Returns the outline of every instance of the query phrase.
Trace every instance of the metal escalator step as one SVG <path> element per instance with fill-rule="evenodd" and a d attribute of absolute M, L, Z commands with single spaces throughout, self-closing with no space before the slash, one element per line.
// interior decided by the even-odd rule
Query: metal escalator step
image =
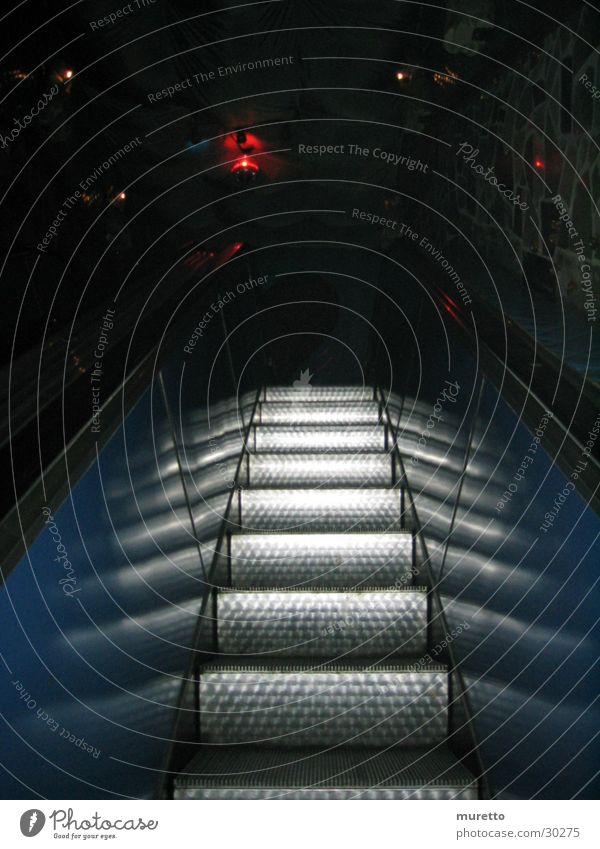
<path fill-rule="evenodd" d="M 266 387 L 264 391 L 264 401 L 304 401 L 332 403 L 347 401 L 366 401 L 373 400 L 375 396 L 374 388 L 370 386 L 309 386 L 289 387 L 284 386 L 274 387 Z"/>
<path fill-rule="evenodd" d="M 374 486 L 383 487 L 392 485 L 392 461 L 390 456 L 383 453 L 374 454 L 343 455 L 279 454 L 260 454 L 248 455 L 248 482 L 250 487 L 282 487 L 317 486 Z"/>
<path fill-rule="evenodd" d="M 399 530 L 401 526 L 401 491 L 397 489 L 257 489 L 240 492 L 241 524 L 243 529 L 267 530 L 338 531 L 374 531 Z"/>
<path fill-rule="evenodd" d="M 431 748 L 392 749 L 382 750 L 363 748 L 337 748 L 324 751 L 314 747 L 273 749 L 247 746 L 202 747 L 183 772 L 175 778 L 174 799 L 338 799 L 384 800 L 429 799 L 477 799 L 477 782 L 473 775 L 459 762 L 445 745 Z"/>
<path fill-rule="evenodd" d="M 411 586 L 414 582 L 414 536 L 408 532 L 395 533 L 309 534 L 234 534 L 230 541 L 230 570 L 232 586 L 240 587 L 295 587 L 299 585 L 311 587 L 329 586 L 350 587 L 362 584 L 373 586 Z"/>
<path fill-rule="evenodd" d="M 201 743 L 222 744 L 251 743 L 272 746 L 306 745 L 417 746 L 432 745 L 443 740 L 447 733 L 448 678 L 445 666 L 421 667 L 417 664 L 375 664 L 368 666 L 333 663 L 321 664 L 262 660 L 249 664 L 243 661 L 209 664 L 202 667 L 199 679 L 200 739 Z"/>
<path fill-rule="evenodd" d="M 346 659 L 359 657 L 382 658 L 391 656 L 424 655 L 427 644 L 427 595 L 424 587 L 408 590 L 367 588 L 360 590 L 282 590 L 278 589 L 242 590 L 236 588 L 219 592 L 217 596 L 217 636 L 219 654 L 284 656 L 292 657 L 322 657 Z"/>
<path fill-rule="evenodd" d="M 375 401 L 359 402 L 342 402 L 333 404 L 305 401 L 292 402 L 264 402 L 259 406 L 257 419 L 258 423 L 266 425 L 319 425 L 328 426 L 351 425 L 376 426 L 380 420 L 379 406 Z"/>
<path fill-rule="evenodd" d="M 341 428 L 335 427 L 305 425 L 294 427 L 262 425 L 254 428 L 248 446 L 250 452 L 279 453 L 297 453 L 301 452 L 314 453 L 382 452 L 386 451 L 386 435 L 384 426 L 350 426 Z"/>

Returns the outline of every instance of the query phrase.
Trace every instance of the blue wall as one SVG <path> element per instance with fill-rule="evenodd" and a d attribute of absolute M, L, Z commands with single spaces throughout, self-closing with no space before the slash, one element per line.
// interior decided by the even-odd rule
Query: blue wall
<path fill-rule="evenodd" d="M 53 517 L 0 592 L 0 639 L 4 661 L 0 674 L 0 700 L 5 726 L 0 736 L 1 792 L 4 798 L 44 797 L 49 798 L 147 798 L 153 794 L 173 724 L 174 713 L 205 587 L 197 544 L 194 540 L 169 422 L 157 382 L 149 388 L 95 462 L 74 487 L 66 504 L 49 506 Z M 220 377 L 208 411 L 202 385 L 189 369 L 180 400 L 181 357 L 175 356 L 165 376 L 205 567 L 210 567 L 241 444 L 235 401 L 218 397 L 231 389 Z M 53 559 L 60 554 L 68 556 L 70 568 Z M 215 475 L 214 462 L 218 452 L 220 471 Z"/>
<path fill-rule="evenodd" d="M 198 597 L 202 591 L 197 551 L 190 538 L 190 528 L 162 401 L 148 390 L 126 421 L 125 427 L 108 442 L 99 459 L 76 485 L 65 505 L 50 505 L 55 524 L 48 526 L 10 576 L 0 596 L 1 639 L 6 666 L 2 673 L 2 710 L 6 724 L 0 744 L 3 762 L 14 774 L 1 780 L 4 797 L 90 797 L 149 796 L 169 731 L 179 690 L 178 676 L 183 668 L 195 621 L 196 600 L 189 587 L 196 582 Z M 57 558 L 57 545 L 49 530 L 66 548 L 76 583 L 65 593 L 58 581 L 67 573 Z M 68 739 L 67 732 L 95 747 L 90 753 Z M 29 708 L 14 682 L 20 682 L 37 706 Z"/>

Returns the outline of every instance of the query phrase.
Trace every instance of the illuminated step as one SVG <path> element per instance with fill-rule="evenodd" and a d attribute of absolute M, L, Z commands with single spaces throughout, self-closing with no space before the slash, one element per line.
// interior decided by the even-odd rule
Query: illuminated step
<path fill-rule="evenodd" d="M 243 490 L 240 494 L 240 525 L 245 530 L 273 530 L 322 531 L 374 531 L 397 530 L 401 529 L 401 491 L 397 489 L 267 489 Z"/>
<path fill-rule="evenodd" d="M 307 425 L 294 427 L 262 425 L 252 429 L 248 447 L 251 452 L 275 453 L 322 452 L 334 453 L 339 452 L 382 452 L 386 450 L 386 432 L 383 426 L 368 427 L 362 426 L 350 426 L 345 428 L 312 426 Z"/>
<path fill-rule="evenodd" d="M 477 781 L 446 747 L 438 745 L 432 748 L 390 749 L 382 750 L 367 748 L 340 748 L 325 750 L 313 747 L 277 749 L 248 746 L 201 747 L 193 759 L 175 781 L 175 799 L 237 799 L 348 800 L 352 799 L 369 800 L 472 800 L 477 799 Z"/>
<path fill-rule="evenodd" d="M 229 570 L 232 584 L 237 587 L 292 587 L 302 585 L 312 587 L 350 587 L 362 584 L 372 586 L 411 586 L 417 573 L 413 563 L 414 538 L 410 532 L 395 533 L 255 534 L 236 534 L 231 537 Z"/>
<path fill-rule="evenodd" d="M 250 455 L 248 459 L 248 486 L 253 487 L 293 487 L 320 486 L 324 488 L 335 486 L 374 486 L 383 487 L 392 485 L 392 457 L 384 453 L 374 454 L 340 455 L 280 454 L 260 454 Z"/>
<path fill-rule="evenodd" d="M 380 420 L 379 406 L 375 401 L 363 402 L 345 402 L 332 404 L 305 401 L 299 402 L 268 402 L 260 404 L 257 413 L 255 423 L 273 425 L 355 425 L 376 426 Z"/>
<path fill-rule="evenodd" d="M 404 590 L 395 589 L 331 590 L 284 590 L 276 589 L 242 590 L 236 589 L 220 591 L 217 596 L 217 635 L 219 654 L 224 655 L 254 655 L 323 658 L 346 660 L 352 657 L 383 659 L 392 656 L 416 656 L 425 654 L 427 641 L 427 594 L 423 588 Z"/>
<path fill-rule="evenodd" d="M 202 667 L 199 676 L 200 742 L 214 744 L 252 743 L 271 746 L 315 745 L 402 746 L 427 746 L 443 741 L 447 734 L 448 678 L 446 667 L 390 664 L 367 667 L 344 664 L 325 664 L 277 661 L 252 663 L 219 661 Z"/>
<path fill-rule="evenodd" d="M 374 388 L 370 386 L 314 386 L 307 385 L 294 387 L 265 387 L 263 401 L 304 401 L 332 403 L 348 401 L 371 401 L 375 398 Z"/>

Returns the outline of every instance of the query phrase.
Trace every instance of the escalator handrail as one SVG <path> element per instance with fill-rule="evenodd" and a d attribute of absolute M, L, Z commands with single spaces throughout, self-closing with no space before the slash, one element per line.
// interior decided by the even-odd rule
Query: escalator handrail
<path fill-rule="evenodd" d="M 382 409 L 385 413 L 386 423 L 392 438 L 391 447 L 399 465 L 402 483 L 408 497 L 409 507 L 414 525 L 415 533 L 419 540 L 424 554 L 424 560 L 423 565 L 426 570 L 429 583 L 429 590 L 435 599 L 441 624 L 446 634 L 450 632 L 441 596 L 430 565 L 430 558 L 425 538 L 416 507 L 413 494 L 399 447 L 397 438 L 398 434 L 392 423 L 383 390 L 378 385 L 376 392 Z M 479 774 L 478 778 L 481 783 L 484 798 L 491 798 L 488 780 L 481 754 L 473 719 L 473 715 L 468 698 L 463 675 L 455 655 L 451 641 L 446 647 L 450 661 L 450 673 L 455 675 L 458 681 L 460 689 L 460 697 L 467 719 L 468 732 L 471 738 L 473 747 L 472 752 L 477 762 Z"/>
<path fill-rule="evenodd" d="M 484 352 L 488 355 L 487 365 L 481 364 L 486 376 L 496 387 L 511 407 L 519 413 L 530 430 L 534 430 L 539 420 L 541 412 L 552 411 L 552 420 L 546 430 L 546 439 L 551 440 L 556 453 L 555 460 L 565 474 L 570 474 L 576 464 L 578 458 L 585 457 L 588 464 L 573 482 L 590 508 L 600 515 L 600 499 L 597 482 L 600 478 L 600 436 L 589 451 L 575 430 L 582 420 L 581 412 L 584 404 L 589 412 L 598 414 L 600 410 L 600 389 L 590 380 L 577 373 L 566 363 L 560 363 L 555 355 L 538 343 L 534 346 L 528 334 L 508 317 L 508 331 L 517 343 L 527 346 L 534 352 L 537 362 L 551 371 L 552 376 L 565 381 L 569 399 L 573 404 L 570 414 L 561 407 L 559 392 L 554 391 L 552 399 L 543 400 L 533 381 L 539 381 L 539 376 L 530 375 L 529 383 L 524 380 L 493 343 L 489 331 L 496 318 L 494 311 L 480 299 L 472 298 L 486 324 L 477 335 L 471 325 L 460 313 L 460 306 L 452 315 L 459 330 L 479 354 L 481 359 Z M 434 293 L 437 303 L 443 307 L 443 289 L 434 284 Z M 535 415 L 529 415 L 525 405 L 529 399 L 536 407 Z M 508 398 L 516 388 L 519 399 L 518 404 Z M 511 336 L 505 335 L 506 346 L 510 346 Z M 513 384 L 511 388 L 507 376 Z"/>
<path fill-rule="evenodd" d="M 196 686 L 198 672 L 199 660 L 196 655 L 200 637 L 201 628 L 205 615 L 208 602 L 214 589 L 213 580 L 215 571 L 223 550 L 234 494 L 238 491 L 240 474 L 244 460 L 248 452 L 248 440 L 263 389 L 259 386 L 252 408 L 248 423 L 244 428 L 244 435 L 243 442 L 223 517 L 205 585 L 205 590 L 201 599 L 197 622 L 189 654 L 188 665 L 182 677 L 180 691 L 177 702 L 170 740 L 163 761 L 163 766 L 159 774 L 155 798 L 163 799 L 168 798 L 169 783 L 171 778 L 171 765 L 173 750 L 178 741 L 177 735 L 189 685 Z"/>

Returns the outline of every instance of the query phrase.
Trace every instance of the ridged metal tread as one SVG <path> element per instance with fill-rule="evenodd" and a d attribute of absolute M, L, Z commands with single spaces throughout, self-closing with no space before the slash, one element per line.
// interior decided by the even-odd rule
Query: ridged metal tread
<path fill-rule="evenodd" d="M 175 780 L 175 799 L 253 799 L 277 798 L 298 799 L 428 799 L 477 798 L 477 781 L 445 746 L 439 745 L 433 748 L 391 749 L 385 750 L 347 747 L 325 750 L 313 747 L 278 749 L 243 746 L 202 747 L 185 769 Z"/>
<path fill-rule="evenodd" d="M 386 452 L 386 431 L 382 424 L 374 427 L 362 426 L 335 427 L 306 425 L 293 427 L 273 425 L 254 425 L 247 444 L 250 453 L 364 453 Z"/>
<path fill-rule="evenodd" d="M 254 423 L 263 425 L 323 425 L 327 426 L 352 425 L 377 426 L 380 421 L 380 412 L 378 403 L 372 400 L 364 402 L 345 402 L 333 404 L 306 401 L 294 402 L 264 402 L 259 405 L 256 418 Z"/>
<path fill-rule="evenodd" d="M 427 595 L 425 589 L 384 589 L 378 588 L 351 590 L 326 589 L 294 591 L 276 589 L 230 590 L 217 594 L 217 631 L 218 649 L 221 654 L 275 655 L 341 658 L 348 659 L 352 657 L 371 658 L 425 654 L 427 642 Z"/>
<path fill-rule="evenodd" d="M 416 570 L 413 564 L 414 554 L 414 537 L 409 531 L 387 533 L 317 534 L 290 533 L 248 534 L 232 534 L 230 541 L 230 571 L 232 584 L 239 588 L 243 586 L 257 587 L 274 585 L 295 587 L 300 584 L 312 587 L 325 586 L 351 587 L 365 582 L 373 586 L 408 586 L 413 584 Z"/>
<path fill-rule="evenodd" d="M 361 801 L 384 801 L 429 800 L 433 801 L 468 800 L 479 799 L 475 782 L 472 787 L 462 790 L 449 787 L 426 787 L 422 789 L 380 788 L 373 790 L 320 788 L 308 789 L 246 788 L 226 789 L 211 788 L 178 791 L 174 798 L 183 800 L 222 801 L 267 801 L 287 800 L 310 801 Z"/>
<path fill-rule="evenodd" d="M 412 665 L 392 667 L 388 664 L 361 666 L 323 664 L 318 670 L 306 664 L 284 664 L 282 669 L 264 662 L 248 664 L 238 662 L 235 666 L 205 667 L 199 677 L 199 709 L 200 742 L 215 744 L 251 744 L 269 746 L 311 745 L 412 746 L 435 745 L 447 737 L 448 673 L 443 667 L 416 668 Z"/>
<path fill-rule="evenodd" d="M 403 492 L 395 483 L 387 431 L 374 398 L 354 403 L 357 387 L 321 387 L 322 391 L 279 387 L 264 390 L 249 438 L 249 455 L 237 500 L 241 530 L 228 538 L 229 574 L 235 585 L 216 593 L 216 650 L 219 657 L 201 665 L 198 686 L 200 746 L 204 774 L 199 782 L 189 774 L 176 779 L 175 799 L 340 799 L 477 798 L 477 782 L 441 744 L 447 738 L 449 671 L 439 664 L 422 665 L 427 646 L 427 594 L 423 587 L 406 587 L 414 578 L 414 538 L 402 524 Z M 392 557 L 386 558 L 379 543 L 375 557 L 367 544 L 393 538 Z M 307 759 L 338 770 L 312 769 L 316 780 L 302 778 Z M 300 587 L 285 585 L 295 569 L 300 578 L 317 584 Z M 447 767 L 432 774 L 436 752 L 445 752 Z M 246 762 L 247 769 L 227 769 L 236 763 Z M 357 552 L 353 542 L 365 539 Z M 209 774 L 215 758 L 217 774 Z M 347 581 L 356 572 L 359 581 Z"/>
<path fill-rule="evenodd" d="M 370 386 L 310 386 L 300 387 L 267 387 L 263 389 L 262 400 L 269 401 L 309 401 L 328 402 L 373 400 L 375 396 L 374 388 Z"/>
<path fill-rule="evenodd" d="M 284 489 L 280 490 L 270 489 L 245 490 L 240 493 L 241 517 L 240 525 L 243 529 L 250 528 L 257 530 L 287 530 L 294 529 L 306 531 L 391 531 L 400 529 L 402 521 L 402 498 L 400 489 L 377 489 L 346 488 L 342 489 Z"/>
<path fill-rule="evenodd" d="M 367 585 L 359 587 L 347 586 L 323 585 L 318 588 L 318 593 L 348 593 L 357 594 L 364 593 L 385 592 L 402 593 L 427 592 L 427 586 L 400 587 L 393 585 Z M 219 588 L 219 594 L 223 595 L 232 594 L 260 593 L 265 592 L 290 593 L 304 593 L 308 594 L 315 593 L 315 589 L 307 587 L 282 587 L 277 585 L 259 587 L 253 586 L 246 586 L 242 587 L 232 586 Z"/>
<path fill-rule="evenodd" d="M 262 453 L 248 455 L 248 486 L 253 487 L 317 487 L 322 488 L 363 486 L 384 487 L 393 485 L 393 466 L 391 456 L 384 453 L 367 453 L 354 455 L 292 454 L 270 454 Z"/>
<path fill-rule="evenodd" d="M 442 664 L 431 663 L 422 667 L 417 656 L 413 661 L 391 662 L 386 660 L 370 662 L 366 664 L 352 663 L 341 661 L 315 661 L 308 658 L 288 661 L 263 657 L 249 663 L 246 658 L 215 659 L 207 661 L 200 666 L 200 674 L 217 673 L 250 673 L 257 672 L 277 675 L 291 673 L 305 674 L 354 673 L 367 673 L 371 672 L 428 674 L 433 673 L 447 673 L 447 667 Z"/>

